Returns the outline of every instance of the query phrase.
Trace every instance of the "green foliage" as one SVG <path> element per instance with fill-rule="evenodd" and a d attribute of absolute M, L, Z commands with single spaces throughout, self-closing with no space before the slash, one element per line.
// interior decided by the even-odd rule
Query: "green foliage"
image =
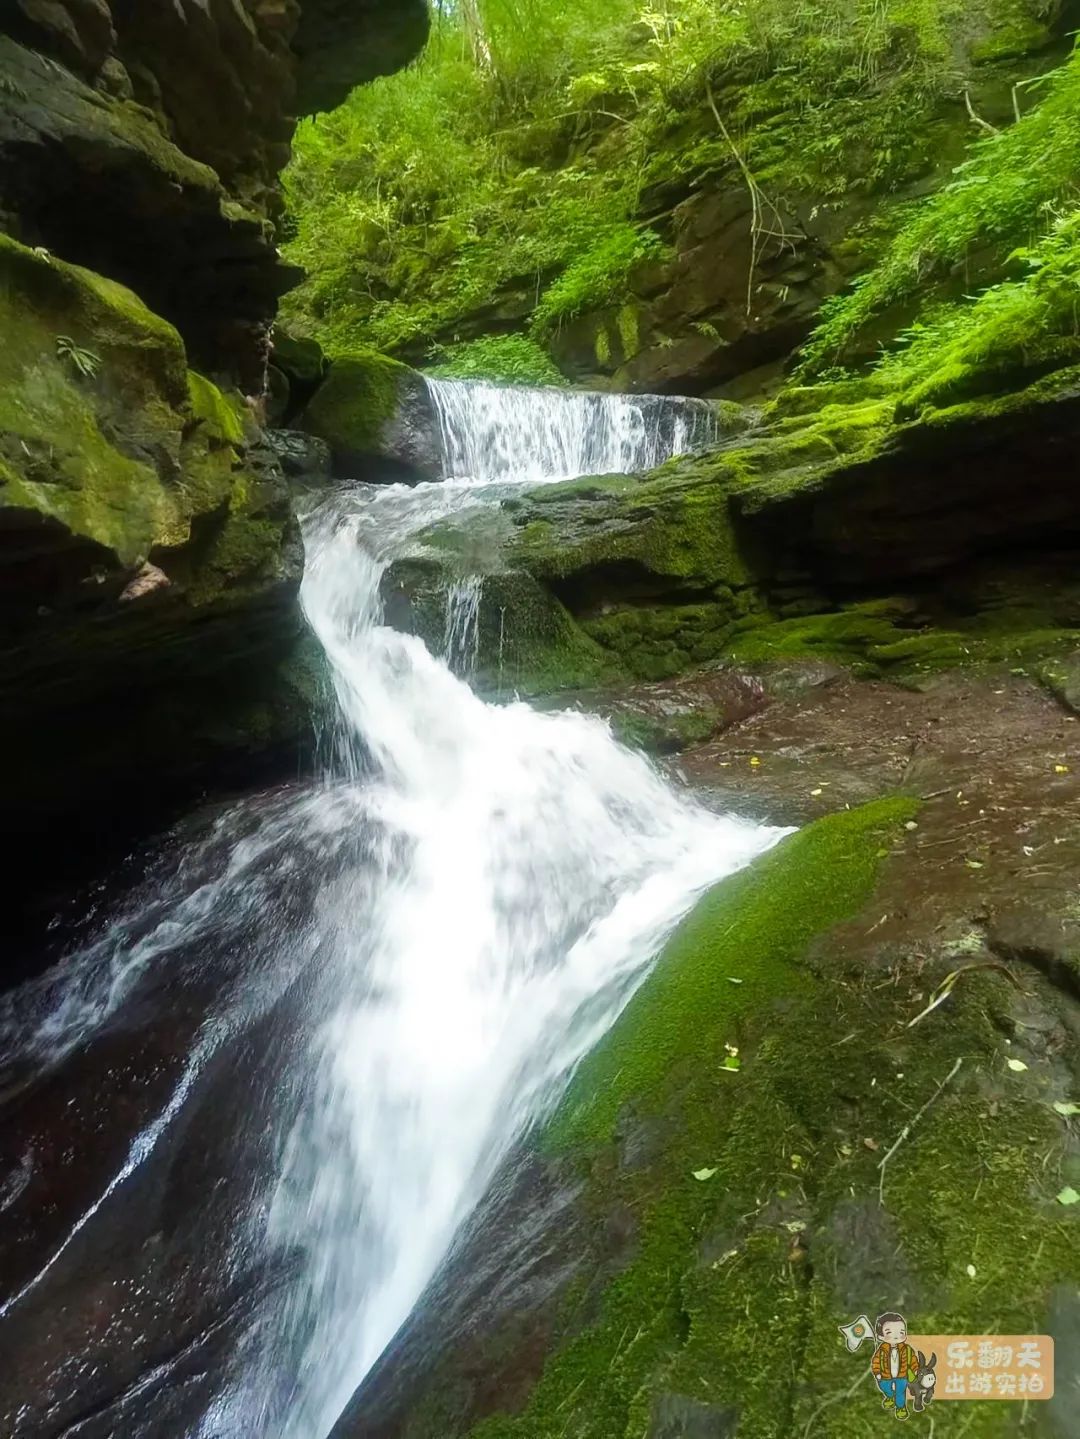
<path fill-rule="evenodd" d="M 56 344 L 57 355 L 71 363 L 81 376 L 92 379 L 101 367 L 101 358 L 93 352 L 80 346 L 70 336 L 62 335 L 57 337 Z"/>
<path fill-rule="evenodd" d="M 878 372 L 904 389 L 899 411 L 901 419 L 917 413 L 927 405 L 939 407 L 1019 381 L 1025 372 L 1046 370 L 1080 360 L 1080 211 L 1078 207 L 1054 222 L 1048 234 L 1031 246 L 1016 250 L 1010 258 L 1021 270 L 1019 277 L 991 285 L 971 300 L 930 310 L 925 319 L 912 324 L 899 336 L 902 348 L 884 356 Z"/>
<path fill-rule="evenodd" d="M 893 306 L 934 295 L 934 284 L 967 283 L 966 272 L 973 263 L 991 275 L 1011 258 L 1028 266 L 1024 276 L 932 312 L 902 334 L 903 357 L 886 361 L 894 380 L 930 366 L 940 374 L 948 363 L 961 369 L 974 361 L 1009 360 L 1076 333 L 1077 200 L 1080 195 L 1080 51 L 1028 96 L 1042 96 L 1013 127 L 976 141 L 951 183 L 913 207 L 889 241 L 877 265 L 828 306 L 805 352 L 804 370 L 811 374 L 843 358 L 859 345 L 867 328 Z"/>
<path fill-rule="evenodd" d="M 1041 29 L 1039 0 L 718 0 L 531 0 L 474 0 L 440 7 L 429 48 L 416 66 L 358 90 L 339 111 L 301 125 L 287 182 L 292 235 L 288 253 L 310 276 L 284 306 L 332 349 L 371 344 L 421 360 L 435 347 L 457 343 L 459 321 L 496 303 L 515 319 L 535 311 L 532 336 L 542 342 L 576 313 L 622 300 L 637 261 L 659 251 L 672 205 L 701 183 L 753 174 L 777 208 L 768 228 L 783 229 L 788 198 L 828 204 L 852 191 L 887 192 L 939 164 L 939 137 L 932 126 L 945 96 L 960 98 L 963 67 L 975 44 L 997 50 Z"/>
<path fill-rule="evenodd" d="M 660 256 L 664 251 L 663 243 L 654 230 L 640 230 L 626 223 L 609 231 L 598 243 L 574 260 L 543 294 L 533 313 L 532 324 L 534 333 L 539 336 L 549 335 L 563 323 L 591 309 L 596 309 L 617 302 L 625 297 L 633 269 L 643 261 Z"/>
<path fill-rule="evenodd" d="M 438 364 L 428 367 L 427 373 L 440 378 L 471 379 L 539 386 L 563 386 L 566 382 L 546 351 L 530 337 L 520 334 L 491 335 L 447 347 Z"/>

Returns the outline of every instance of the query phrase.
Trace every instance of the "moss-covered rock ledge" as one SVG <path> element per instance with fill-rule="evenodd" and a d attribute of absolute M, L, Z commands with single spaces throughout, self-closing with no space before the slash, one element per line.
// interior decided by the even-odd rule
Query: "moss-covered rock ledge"
<path fill-rule="evenodd" d="M 813 655 L 856 664 L 867 674 L 915 675 L 950 664 L 1046 658 L 1075 645 L 1080 631 L 1080 592 L 1075 581 L 1080 512 L 1072 457 L 1080 437 L 1080 367 L 1066 366 L 1009 390 L 899 418 L 896 394 L 874 378 L 787 389 L 752 428 L 704 454 L 674 460 L 647 474 L 588 477 L 537 487 L 505 503 L 501 516 L 467 511 L 420 536 L 421 553 L 392 569 L 388 581 L 394 621 L 434 639 L 441 631 L 447 585 L 473 574 L 485 580 L 479 614 L 478 684 L 497 693 L 535 693 L 629 680 L 662 680 L 717 660 Z"/>
<path fill-rule="evenodd" d="M 241 399 L 188 368 L 185 347 L 177 331 L 120 284 L 0 235 L 0 588 L 0 693 L 6 766 L 4 825 L 16 849 L 40 873 L 35 837 L 49 836 L 50 863 L 59 877 L 66 849 L 138 820 L 146 805 L 167 806 L 173 790 L 189 799 L 216 772 L 237 770 L 276 750 L 296 751 L 305 727 L 307 682 L 293 663 L 301 626 L 296 599 L 303 555 L 287 484 Z M 137 805 L 115 803 L 137 775 L 154 778 Z"/>
<path fill-rule="evenodd" d="M 953 943 L 922 959 L 873 940 L 915 869 L 918 802 L 892 797 L 818 820 L 706 896 L 686 919 L 608 1037 L 580 1068 L 557 1115 L 514 1161 L 418 1310 L 334 1430 L 335 1439 L 713 1439 L 770 1439 L 807 1433 L 832 1439 L 871 1439 L 884 1422 L 864 1356 L 849 1356 L 836 1329 L 855 1315 L 899 1306 L 923 1332 L 1059 1332 L 1061 1399 L 1050 1405 L 934 1406 L 935 1433 L 977 1435 L 1058 1434 L 1074 1400 L 1067 1333 L 1080 1314 L 1080 1219 L 1054 1196 L 1077 1177 L 1077 1145 L 1068 1120 L 1052 1106 L 1077 1094 L 1076 1001 L 1032 970 L 1007 975 L 1001 963 L 967 969 L 952 1001 L 911 1027 L 937 984 L 974 952 Z M 925 1104 L 930 1106 L 884 1166 L 882 1160 Z"/>

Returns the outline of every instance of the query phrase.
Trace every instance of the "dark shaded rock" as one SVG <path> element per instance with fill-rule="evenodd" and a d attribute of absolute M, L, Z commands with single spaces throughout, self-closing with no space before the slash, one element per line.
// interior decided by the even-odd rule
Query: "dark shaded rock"
<path fill-rule="evenodd" d="M 1080 715 L 1080 650 L 1069 654 L 1061 655 L 1049 661 L 1041 668 L 1039 675 L 1045 685 L 1064 706 L 1075 714 Z"/>
<path fill-rule="evenodd" d="M 443 474 L 443 452 L 437 415 L 425 379 L 419 372 L 375 351 L 362 349 L 336 358 L 301 418 L 303 427 L 329 444 L 333 457 L 335 474 L 351 478 L 398 480 L 402 478 L 435 479 Z"/>
<path fill-rule="evenodd" d="M 290 387 L 288 379 L 277 366 L 271 363 L 266 367 L 263 400 L 263 411 L 266 423 L 272 427 L 280 427 L 285 424 L 290 407 Z"/>
<path fill-rule="evenodd" d="M 296 598 L 303 554 L 287 481 L 243 404 L 188 368 L 180 335 L 116 282 L 38 254 L 0 236 L 0 671 L 1 740 L 8 755 L 3 830 L 15 853 L 14 873 L 47 874 L 50 885 L 59 882 L 71 853 L 105 850 L 109 835 L 145 833 L 176 799 L 287 756 L 293 769 L 310 735 L 311 668 L 297 648 L 302 629 Z M 153 774 L 153 787 L 128 806 L 115 798 L 133 774 Z"/>
<path fill-rule="evenodd" d="M 751 199 L 744 185 L 700 189 L 677 204 L 671 216 L 673 259 L 660 267 L 654 262 L 642 268 L 624 304 L 570 321 L 550 344 L 558 364 L 574 378 L 607 374 L 617 389 L 641 392 L 701 393 L 790 354 L 810 330 L 823 299 L 842 286 L 851 268 L 830 251 L 830 242 L 843 236 L 867 208 L 866 202 L 850 202 L 835 214 L 825 207 L 813 217 L 784 212 L 789 235 L 755 241 Z"/>
<path fill-rule="evenodd" d="M 405 63 L 419 51 L 426 37 L 427 11 L 421 1 L 336 5 L 329 0 L 259 4 L 219 0 L 189 6 L 162 0 L 14 0 L 6 9 L 0 47 L 0 220 L 27 242 L 123 281 L 181 330 L 197 363 L 216 370 L 228 365 L 253 392 L 261 379 L 268 327 L 280 296 L 298 276 L 277 254 L 272 223 L 282 211 L 278 177 L 287 160 L 296 111 L 296 75 L 312 104 Z M 304 56 L 299 62 L 291 44 L 300 25 Z"/>
<path fill-rule="evenodd" d="M 398 1439 L 412 1433 L 408 1413 L 422 1383 L 426 1388 L 434 1366 L 439 1378 L 424 1430 L 443 1439 L 462 1434 L 483 1415 L 521 1408 L 538 1376 L 554 1336 L 561 1294 L 592 1261 L 594 1246 L 588 1223 L 578 1207 L 581 1183 L 561 1166 L 545 1165 L 528 1154 L 513 1156 L 455 1244 L 455 1260 L 438 1274 L 395 1340 L 391 1353 L 377 1363 L 332 1432 L 336 1439 Z M 497 1315 L 501 1332 L 494 1338 L 489 1320 Z M 625 1241 L 609 1237 L 608 1244 L 625 1249 Z M 453 1351 L 450 1363 L 443 1363 L 448 1347 Z"/>
<path fill-rule="evenodd" d="M 297 106 L 303 115 L 330 109 L 342 103 L 356 84 L 401 69 L 421 51 L 426 41 L 430 24 L 429 11 L 423 0 L 350 0 L 302 0 L 300 20 L 291 44 L 299 59 Z"/>
<path fill-rule="evenodd" d="M 1054 1293 L 1048 1328 L 1055 1341 L 1055 1395 L 1048 1403 L 1052 1433 L 1056 1439 L 1080 1439 L 1080 1289 L 1063 1285 Z"/>
<path fill-rule="evenodd" d="M 103 977 L 94 961 L 119 959 L 106 926 L 105 955 L 92 946 L 100 931 L 85 921 L 62 980 L 50 975 L 16 993 L 0 1011 L 3 1059 L 0 1081 L 0 1347 L 9 1360 L 0 1376 L 0 1430 L 7 1439 L 162 1439 L 198 1433 L 239 1352 L 274 1315 L 289 1261 L 267 1261 L 235 1241 L 274 1175 L 282 1119 L 303 1070 L 297 1059 L 306 1044 L 304 959 L 280 945 L 281 927 L 307 923 L 328 857 L 315 851 L 294 874 L 297 834 L 290 826 L 245 866 L 235 907 L 218 912 L 213 926 L 173 925 L 178 911 L 192 917 L 192 899 L 221 883 L 242 839 L 268 835 L 296 797 L 284 790 L 246 801 L 242 814 L 213 809 L 138 859 L 141 873 L 119 912 L 105 910 L 122 953 L 124 1008 L 87 1037 L 61 1023 L 44 1044 L 35 1045 L 43 995 L 70 982 L 77 965 L 86 991 L 101 1000 Z M 123 939 L 152 946 L 155 960 L 141 966 Z M 139 1160 L 110 1194 L 109 1184 L 135 1152 Z M 168 1108 L 181 1092 L 185 1099 L 179 1114 Z"/>
<path fill-rule="evenodd" d="M 325 375 L 329 363 L 317 341 L 308 337 L 295 337 L 276 324 L 273 335 L 272 353 L 274 364 L 287 376 L 292 386 L 308 387 L 312 393 Z"/>
<path fill-rule="evenodd" d="M 328 480 L 331 470 L 331 452 L 325 441 L 303 431 L 284 429 L 271 429 L 266 432 L 266 442 L 287 477 L 291 479 L 319 482 Z"/>

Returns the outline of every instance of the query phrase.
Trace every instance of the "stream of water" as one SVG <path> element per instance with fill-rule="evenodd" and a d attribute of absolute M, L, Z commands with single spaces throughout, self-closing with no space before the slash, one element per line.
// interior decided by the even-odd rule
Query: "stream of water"
<path fill-rule="evenodd" d="M 384 569 L 434 517 L 503 498 L 513 485 L 586 473 L 642 469 L 707 438 L 707 412 L 673 403 L 447 383 L 433 386 L 451 478 L 441 484 L 343 487 L 322 495 L 305 516 L 304 611 L 329 660 L 336 696 L 331 766 L 319 782 L 231 811 L 163 878 L 136 894 L 87 946 L 0 1014 L 0 1042 L 33 1062 L 76 1051 L 186 956 L 228 953 L 235 979 L 217 995 L 176 1084 L 134 1138 L 118 1171 L 5 1308 L 16 1310 L 65 1263 L 129 1177 L 148 1165 L 221 1039 L 287 999 L 293 1036 L 264 1085 L 253 1076 L 245 1121 L 269 1131 L 274 1162 L 231 1243 L 236 1253 L 280 1256 L 286 1276 L 240 1345 L 196 1433 L 203 1439 L 322 1439 L 418 1298 L 513 1143 L 556 1102 L 575 1063 L 610 1025 L 670 930 L 703 888 L 775 842 L 778 831 L 709 811 L 672 787 L 644 758 L 617 745 L 604 721 L 576 712 L 540 713 L 523 703 L 488 704 L 418 639 L 382 625 L 379 589 Z M 446 652 L 467 671 L 481 589 L 473 580 L 447 606 Z"/>

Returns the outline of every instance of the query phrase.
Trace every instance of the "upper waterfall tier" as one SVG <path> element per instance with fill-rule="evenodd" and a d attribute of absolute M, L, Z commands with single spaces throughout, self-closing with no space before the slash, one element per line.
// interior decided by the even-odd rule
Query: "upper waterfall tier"
<path fill-rule="evenodd" d="M 630 473 L 650 469 L 672 457 L 704 446 L 717 438 L 719 426 L 714 407 L 704 400 L 662 396 L 637 396 L 555 389 L 501 386 L 480 382 L 429 380 L 429 388 L 438 418 L 446 475 L 480 483 L 536 483 L 591 474 Z"/>

